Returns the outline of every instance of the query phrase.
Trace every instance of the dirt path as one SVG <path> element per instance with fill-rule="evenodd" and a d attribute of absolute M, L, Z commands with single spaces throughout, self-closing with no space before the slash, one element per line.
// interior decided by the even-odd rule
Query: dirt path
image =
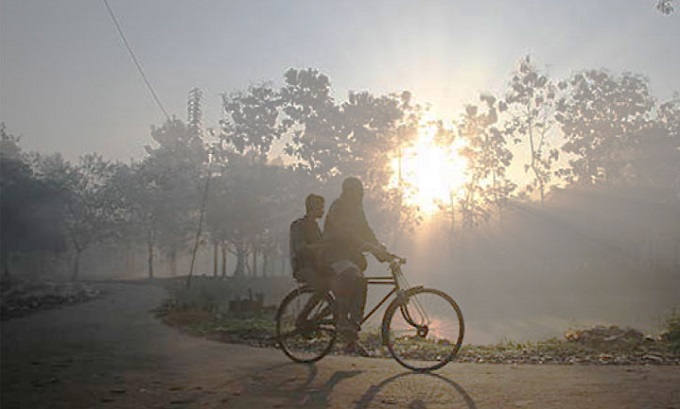
<path fill-rule="evenodd" d="M 680 366 L 625 367 L 450 364 L 433 376 L 407 373 L 395 361 L 344 357 L 329 357 L 312 366 L 292 364 L 278 351 L 217 343 L 181 334 L 157 321 L 150 312 L 164 298 L 164 290 L 158 286 L 135 284 L 105 284 L 107 295 L 96 301 L 41 313 L 2 323 L 2 408 L 261 408 L 507 408 L 680 408 Z"/>

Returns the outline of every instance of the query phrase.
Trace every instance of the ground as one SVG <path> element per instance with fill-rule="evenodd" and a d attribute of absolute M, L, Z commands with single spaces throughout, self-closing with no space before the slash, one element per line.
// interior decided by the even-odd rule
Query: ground
<path fill-rule="evenodd" d="M 161 323 L 151 311 L 165 298 L 164 288 L 151 284 L 101 284 L 105 295 L 97 300 L 38 313 L 2 323 L 2 408 L 263 408 L 585 408 L 680 408 L 680 366 L 517 365 L 452 363 L 431 375 L 409 373 L 392 360 L 331 356 L 314 365 L 292 364 L 279 350 L 220 343 L 183 334 Z"/>

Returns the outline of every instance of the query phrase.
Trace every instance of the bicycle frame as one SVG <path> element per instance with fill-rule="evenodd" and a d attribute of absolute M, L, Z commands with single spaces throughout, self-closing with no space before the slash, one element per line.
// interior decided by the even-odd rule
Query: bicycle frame
<path fill-rule="evenodd" d="M 391 354 L 401 365 L 415 371 L 424 372 L 440 368 L 454 358 L 460 347 L 464 332 L 464 321 L 459 307 L 450 296 L 439 290 L 426 288 L 421 285 L 411 287 L 402 271 L 401 266 L 406 263 L 405 259 L 394 256 L 389 263 L 389 273 L 385 275 L 364 277 L 366 285 L 388 285 L 393 287 L 361 319 L 360 325 L 365 324 L 382 307 L 387 304 L 382 320 L 380 338 Z M 308 363 L 318 361 L 331 351 L 338 335 L 337 299 L 332 290 L 319 291 L 307 284 L 298 282 L 299 287 L 288 294 L 281 303 L 276 317 L 277 327 L 277 338 L 284 353 L 296 362 Z M 428 313 L 430 309 L 429 302 L 432 296 L 450 306 L 457 340 L 442 338 L 443 343 L 437 340 L 439 320 L 436 315 L 431 319 Z M 430 325 L 434 325 L 435 342 L 437 346 L 429 355 L 408 356 L 402 344 L 425 340 L 430 332 Z M 396 314 L 400 314 L 406 322 L 393 320 Z M 416 335 L 398 335 L 416 329 Z M 422 361 L 422 365 L 410 362 L 411 358 Z"/>
<path fill-rule="evenodd" d="M 395 256 L 395 260 L 391 261 L 389 267 L 391 274 L 390 276 L 373 276 L 365 277 L 368 285 L 392 285 L 393 287 L 371 310 L 369 313 L 364 315 L 360 324 L 361 326 L 374 315 L 392 296 L 396 294 L 397 298 L 400 298 L 404 292 L 413 289 L 421 288 L 423 286 L 417 286 L 410 288 L 402 289 L 398 278 L 402 276 L 401 265 L 407 263 L 405 259 Z M 411 317 L 407 309 L 400 307 L 402 313 L 406 321 L 411 325 L 420 331 L 423 327 L 415 323 Z M 330 312 L 326 308 L 317 315 L 324 316 Z M 316 304 L 316 301 L 308 306 L 311 307 Z"/>
<path fill-rule="evenodd" d="M 390 263 L 390 267 L 391 276 L 376 276 L 366 277 L 368 285 L 391 285 L 395 287 L 390 292 L 384 296 L 382 300 L 376 304 L 370 312 L 363 317 L 361 324 L 363 324 L 381 307 L 396 293 L 398 298 L 405 290 L 401 288 L 401 284 L 397 278 L 402 275 L 401 269 L 401 265 L 405 264 L 406 260 L 402 258 L 397 257 Z M 411 324 L 418 327 L 420 327 L 414 323 L 408 313 L 407 311 L 404 315 L 405 319 Z"/>

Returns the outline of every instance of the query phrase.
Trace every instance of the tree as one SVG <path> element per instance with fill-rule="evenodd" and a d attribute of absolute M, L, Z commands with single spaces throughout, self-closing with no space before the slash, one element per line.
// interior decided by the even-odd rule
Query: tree
<path fill-rule="evenodd" d="M 492 209 L 500 210 L 506 203 L 509 196 L 516 187 L 506 176 L 506 169 L 510 164 L 513 156 L 506 146 L 506 140 L 502 131 L 495 126 L 498 121 L 498 105 L 495 97 L 482 94 L 479 99 L 485 104 L 483 112 L 476 105 L 468 105 L 462 118 L 458 124 L 459 137 L 464 138 L 467 142 L 461 150 L 461 154 L 468 159 L 468 180 L 464 187 L 464 195 L 459 201 L 463 218 L 463 226 L 470 227 L 478 225 L 480 221 L 489 219 Z"/>
<path fill-rule="evenodd" d="M 367 193 L 367 211 L 377 216 L 376 225 L 379 230 L 396 232 L 401 224 L 416 223 L 415 212 L 404 211 L 401 199 L 403 186 L 394 187 L 391 181 L 395 171 L 391 165 L 391 160 L 398 155 L 399 147 L 409 144 L 420 122 L 420 107 L 412 104 L 411 94 L 407 92 L 377 96 L 365 91 L 349 93 L 347 101 L 338 104 L 332 96 L 330 80 L 327 76 L 313 69 L 299 70 L 290 68 L 285 75 L 286 84 L 281 90 L 284 117 L 282 123 L 292 139 L 286 146 L 286 153 L 297 161 L 296 166 L 309 172 L 320 184 L 321 189 L 339 185 L 339 181 L 346 176 L 359 176 L 364 182 Z"/>
<path fill-rule="evenodd" d="M 659 0 L 656 7 L 661 13 L 668 15 L 674 12 L 673 0 Z"/>
<path fill-rule="evenodd" d="M 64 226 L 65 210 L 62 193 L 51 183 L 35 174 L 31 165 L 31 158 L 23 152 L 19 144 L 19 138 L 7 132 L 4 123 L 0 126 L 0 217 L 2 225 L 0 232 L 0 256 L 3 274 L 10 275 L 10 258 L 23 254 L 30 254 L 33 259 L 41 258 L 47 253 L 63 253 L 66 249 Z"/>
<path fill-rule="evenodd" d="M 279 139 L 284 130 L 279 123 L 279 113 L 282 102 L 278 92 L 269 84 L 252 85 L 244 92 L 239 91 L 222 95 L 223 107 L 227 117 L 220 121 L 222 129 L 221 139 L 224 144 L 233 146 L 235 150 L 241 154 L 251 150 L 266 158 L 274 140 Z"/>
<path fill-rule="evenodd" d="M 147 147 L 148 156 L 143 162 L 140 171 L 141 181 L 147 190 L 144 202 L 153 206 L 149 215 L 147 241 L 149 256 L 149 276 L 153 275 L 153 247 L 157 245 L 170 262 L 171 275 L 176 275 L 176 261 L 178 253 L 186 248 L 190 234 L 195 227 L 196 216 L 200 208 L 200 199 L 202 195 L 201 180 L 205 151 L 199 134 L 179 120 L 172 119 L 159 128 L 152 128 L 151 136 L 158 145 L 156 148 Z"/>
<path fill-rule="evenodd" d="M 288 226 L 295 216 L 298 205 L 304 203 L 304 196 L 300 197 L 298 184 L 301 180 L 299 171 L 289 170 L 282 167 L 268 164 L 254 152 L 244 155 L 233 152 L 228 154 L 228 163 L 214 176 L 207 209 L 207 227 L 214 239 L 237 256 L 237 262 L 233 272 L 237 277 L 246 275 L 247 263 L 246 258 L 249 254 L 253 256 L 252 274 L 255 272 L 258 253 L 264 249 L 272 247 L 269 241 L 275 237 L 281 237 L 281 231 L 287 232 Z"/>
<path fill-rule="evenodd" d="M 585 186 L 591 186 L 597 183 L 618 183 L 625 179 L 630 163 L 631 153 L 643 130 L 648 127 L 654 102 L 649 92 L 648 83 L 643 77 L 629 73 L 625 73 L 617 77 L 603 70 L 590 70 L 575 74 L 567 83 L 562 83 L 561 88 L 570 87 L 566 97 L 559 99 L 556 117 L 566 140 L 561 149 L 573 158 L 569 160 L 570 168 L 560 170 L 560 175 L 566 176 L 568 181 Z"/>
<path fill-rule="evenodd" d="M 420 107 L 411 104 L 411 94 L 407 92 L 377 96 L 364 92 L 350 92 L 348 99 L 341 107 L 343 139 L 345 148 L 344 161 L 337 164 L 338 171 L 343 177 L 355 175 L 363 180 L 367 192 L 366 199 L 366 210 L 372 217 L 372 224 L 382 235 L 398 237 L 403 230 L 413 227 L 419 220 L 414 204 L 411 208 L 401 200 L 405 186 L 393 185 L 396 170 L 391 162 L 405 148 L 413 142 L 421 125 Z"/>
<path fill-rule="evenodd" d="M 331 95 L 331 86 L 329 77 L 313 69 L 300 70 L 290 68 L 285 74 L 285 85 L 280 91 L 284 116 L 282 123 L 285 130 L 291 137 L 285 148 L 285 153 L 297 160 L 296 166 L 307 170 L 318 180 L 323 183 L 338 175 L 337 164 L 344 162 L 347 150 L 342 139 L 342 120 L 339 108 Z"/>
<path fill-rule="evenodd" d="M 499 103 L 499 109 L 502 113 L 506 108 L 511 117 L 505 131 L 515 144 L 528 145 L 528 157 L 524 166 L 525 173 L 531 171 L 532 175 L 531 181 L 524 189 L 529 193 L 538 189 L 541 205 L 543 206 L 547 187 L 552 175 L 552 166 L 559 156 L 558 149 L 552 148 L 548 140 L 554 120 L 553 121 L 557 91 L 557 87 L 544 75 L 540 74 L 527 56 L 520 61 L 519 66 L 511 80 L 504 101 Z"/>
<path fill-rule="evenodd" d="M 634 148 L 631 164 L 634 183 L 647 187 L 651 187 L 674 190 L 675 194 L 680 193 L 680 96 L 676 97 L 661 104 L 656 111 L 656 116 L 650 126 L 643 131 Z"/>
<path fill-rule="evenodd" d="M 194 221 L 199 208 L 201 194 L 203 165 L 205 154 L 200 134 L 174 117 L 158 128 L 152 127 L 151 136 L 156 146 L 146 146 L 147 156 L 141 161 L 132 163 L 128 166 L 119 167 L 112 181 L 122 206 L 125 210 L 125 231 L 130 240 L 144 243 L 147 251 L 148 277 L 154 277 L 154 263 L 156 250 L 160 250 L 169 261 L 171 274 L 175 276 L 177 255 L 186 248 L 190 234 L 195 227 Z"/>
<path fill-rule="evenodd" d="M 50 182 L 62 196 L 65 206 L 64 228 L 73 253 L 72 279 L 76 281 L 79 277 L 80 260 L 83 252 L 94 245 L 112 237 L 117 233 L 116 225 L 119 212 L 108 183 L 115 171 L 115 164 L 107 161 L 99 154 L 88 154 L 81 157 L 77 165 L 73 165 L 57 155 L 40 159 L 37 164 L 38 170 L 42 178 Z"/>

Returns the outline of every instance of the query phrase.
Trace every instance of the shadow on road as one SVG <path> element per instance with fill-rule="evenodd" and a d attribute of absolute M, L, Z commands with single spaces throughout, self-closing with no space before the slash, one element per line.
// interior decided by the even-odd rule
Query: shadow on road
<path fill-rule="evenodd" d="M 254 373 L 244 381 L 242 390 L 236 395 L 225 401 L 221 408 L 284 407 L 314 409 L 324 409 L 332 407 L 350 407 L 354 409 L 401 408 L 414 409 L 439 408 L 477 409 L 474 399 L 458 384 L 443 375 L 408 372 L 395 375 L 382 380 L 374 373 L 357 370 L 337 370 L 333 371 L 321 370 L 314 364 L 304 365 L 292 363 L 286 363 L 262 369 Z"/>
<path fill-rule="evenodd" d="M 383 380 L 380 384 L 371 386 L 356 403 L 355 409 L 366 409 L 382 407 L 393 407 L 398 408 L 421 409 L 434 407 L 439 408 L 460 408 L 477 409 L 474 400 L 462 387 L 452 380 L 438 374 L 406 372 Z"/>
<path fill-rule="evenodd" d="M 244 401 L 251 398 L 267 395 L 285 407 L 310 408 L 325 408 L 329 406 L 329 398 L 338 383 L 363 373 L 359 370 L 345 371 L 336 371 L 322 384 L 318 383 L 321 379 L 317 379 L 318 371 L 317 367 L 313 364 L 304 365 L 291 363 L 287 363 L 267 368 L 257 372 L 250 377 L 250 381 L 244 394 Z"/>

